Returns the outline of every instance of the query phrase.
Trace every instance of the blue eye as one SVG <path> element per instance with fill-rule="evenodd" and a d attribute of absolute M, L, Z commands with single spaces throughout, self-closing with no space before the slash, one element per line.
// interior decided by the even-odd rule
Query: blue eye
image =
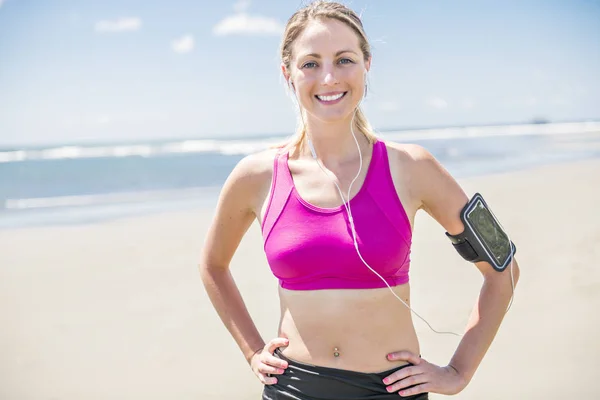
<path fill-rule="evenodd" d="M 352 63 L 353 63 L 353 61 L 347 58 L 343 58 L 342 60 L 341 58 L 339 62 L 343 64 Z"/>
<path fill-rule="evenodd" d="M 312 68 L 317 65 L 316 64 L 315 62 L 309 62 L 305 63 L 302 67 L 303 68 Z"/>

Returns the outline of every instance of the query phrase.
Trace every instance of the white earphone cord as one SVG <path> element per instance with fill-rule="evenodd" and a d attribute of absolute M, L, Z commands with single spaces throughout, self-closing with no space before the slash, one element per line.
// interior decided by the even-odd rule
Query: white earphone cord
<path fill-rule="evenodd" d="M 348 191 L 348 201 L 346 201 L 340 188 L 333 178 L 332 181 L 336 187 L 343 203 L 343 205 L 347 212 L 353 237 L 354 246 L 361 261 L 376 275 L 382 280 L 394 296 L 429 327 L 434 332 L 440 334 L 451 334 L 459 337 L 464 335 L 455 332 L 437 331 L 431 325 L 396 294 L 386 280 L 367 263 L 360 252 L 358 245 L 356 232 L 353 218 L 350 206 L 350 196 L 352 186 L 359 176 L 362 169 L 362 153 L 353 129 L 353 124 L 354 118 L 362 100 L 362 98 L 354 112 L 351 122 L 351 131 L 359 153 L 359 170 L 357 174 L 350 184 Z M 308 142 L 313 157 L 316 161 L 322 171 L 329 177 L 328 173 L 324 168 L 318 158 L 315 150 L 309 137 Z M 514 296 L 513 260 L 511 256 L 510 268 L 512 291 L 511 298 L 508 306 L 506 312 L 510 309 Z M 509 246 L 512 246 L 510 239 L 507 235 Z M 304 126 L 304 122 L 301 109 L 300 114 Z M 493 213 L 492 214 L 497 221 L 498 221 Z M 505 229 L 500 225 L 503 230 Z"/>

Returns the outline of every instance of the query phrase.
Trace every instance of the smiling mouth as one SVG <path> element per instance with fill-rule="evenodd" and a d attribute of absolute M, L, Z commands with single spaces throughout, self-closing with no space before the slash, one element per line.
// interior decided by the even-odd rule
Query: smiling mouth
<path fill-rule="evenodd" d="M 345 92 L 339 93 L 335 95 L 315 95 L 315 96 L 320 102 L 328 104 L 335 103 L 342 99 L 347 93 L 347 91 Z"/>

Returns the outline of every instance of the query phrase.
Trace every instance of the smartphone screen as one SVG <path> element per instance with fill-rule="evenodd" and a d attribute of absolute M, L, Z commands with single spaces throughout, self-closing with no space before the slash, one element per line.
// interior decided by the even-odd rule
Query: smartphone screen
<path fill-rule="evenodd" d="M 496 262 L 498 266 L 503 267 L 508 260 L 511 254 L 511 245 L 509 239 L 500 227 L 497 221 L 480 200 L 477 200 L 473 208 L 467 213 L 466 218 L 473 228 L 478 234 L 483 244 L 487 249 L 491 256 Z"/>

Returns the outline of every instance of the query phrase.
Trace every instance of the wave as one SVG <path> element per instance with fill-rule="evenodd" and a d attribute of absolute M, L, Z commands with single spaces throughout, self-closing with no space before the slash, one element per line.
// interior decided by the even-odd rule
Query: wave
<path fill-rule="evenodd" d="M 386 138 L 408 142 L 417 140 L 418 141 L 446 139 L 457 139 L 480 138 L 500 136 L 522 136 L 539 135 L 543 136 L 596 133 L 600 132 L 600 122 L 575 122 L 573 123 L 531 124 L 469 127 L 463 127 L 436 129 L 427 129 L 412 131 L 388 132 L 382 135 Z"/>
<path fill-rule="evenodd" d="M 198 153 L 215 153 L 227 155 L 248 154 L 281 142 L 282 138 L 276 139 L 246 140 L 188 140 L 159 144 L 141 144 L 106 146 L 63 146 L 31 150 L 17 150 L 0 152 L 0 163 L 16 162 L 36 160 L 49 160 L 95 158 L 128 157 L 134 156 L 145 157 L 150 157 L 173 154 Z"/>
<path fill-rule="evenodd" d="M 65 207 L 79 207 L 103 205 L 116 204 L 135 203 L 153 201 L 163 201 L 196 198 L 200 198 L 217 193 L 221 187 L 194 187 L 174 190 L 160 190 L 136 192 L 125 192 L 102 194 L 84 195 L 62 196 L 30 198 L 18 199 L 6 199 L 4 203 L 4 209 L 14 211 L 32 209 L 43 209 Z"/>
<path fill-rule="evenodd" d="M 208 153 L 227 155 L 245 155 L 262 150 L 282 142 L 286 137 L 273 137 L 256 139 L 222 140 L 209 139 L 187 140 L 155 144 L 106 145 L 102 146 L 61 146 L 42 149 L 23 149 L 0 152 L 0 163 L 7 163 L 38 160 L 49 160 L 120 157 L 152 157 L 177 154 Z M 555 135 L 592 133 L 600 132 L 600 122 L 574 122 L 568 123 L 530 124 L 470 127 L 441 128 L 397 131 L 389 131 L 378 133 L 383 138 L 408 142 L 446 139 L 469 138 L 480 138 L 498 136 Z"/>

